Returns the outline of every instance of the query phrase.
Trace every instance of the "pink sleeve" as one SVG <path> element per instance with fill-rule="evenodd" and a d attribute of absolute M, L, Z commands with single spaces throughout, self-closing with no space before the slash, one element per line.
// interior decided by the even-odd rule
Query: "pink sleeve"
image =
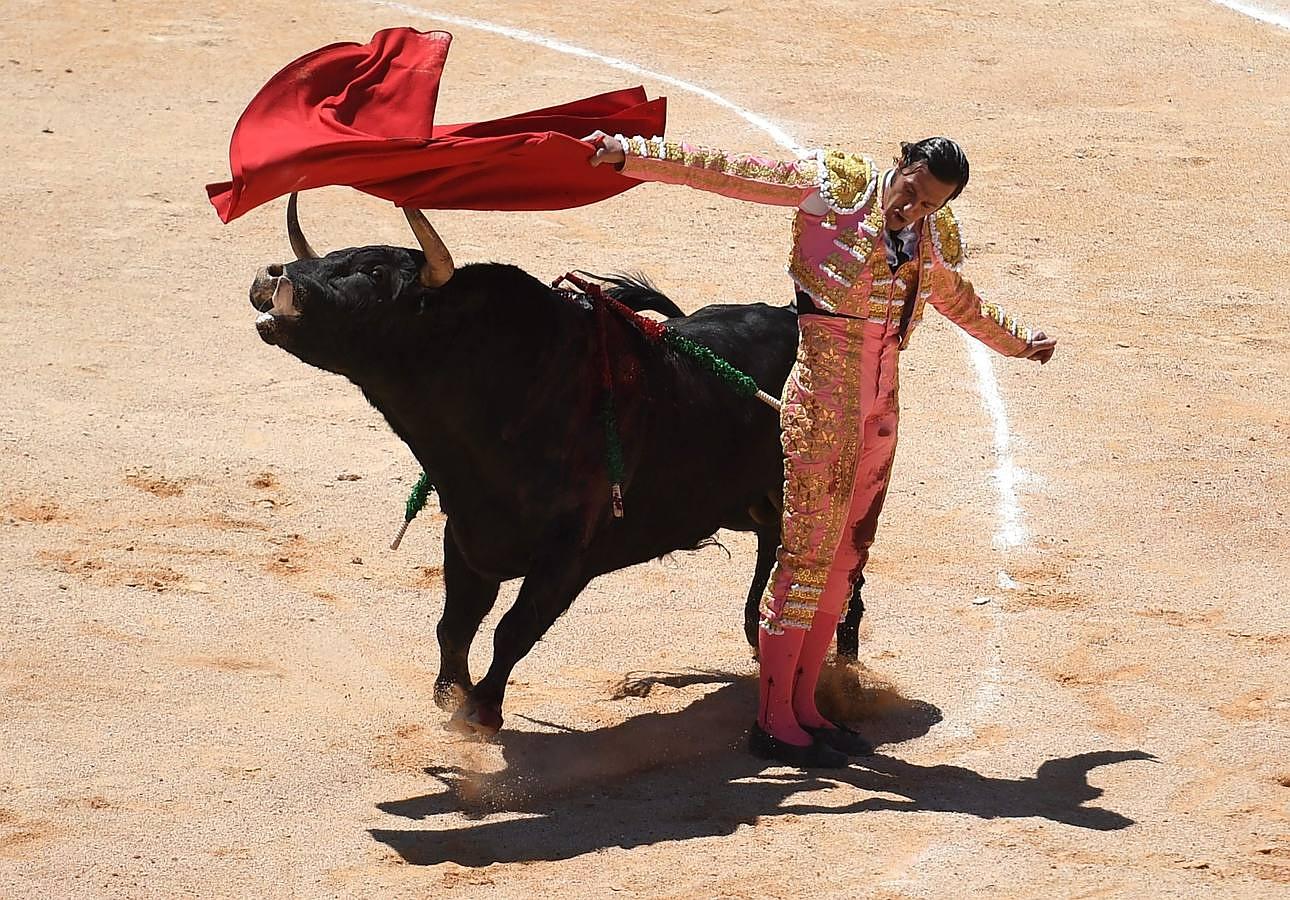
<path fill-rule="evenodd" d="M 662 140 L 617 136 L 627 157 L 621 170 L 624 175 L 638 180 L 685 185 L 740 200 L 783 206 L 796 206 L 819 189 L 820 164 L 811 156 L 789 162 L 748 155 L 732 155 L 722 151 Z"/>
<path fill-rule="evenodd" d="M 1019 356 L 1028 348 L 1031 337 L 1031 330 L 1016 320 L 997 305 L 981 299 L 969 281 L 950 269 L 940 268 L 932 275 L 935 279 L 931 302 L 944 315 L 972 336 L 1000 354 L 1007 356 Z"/>
<path fill-rule="evenodd" d="M 949 206 L 945 206 L 930 217 L 928 232 L 938 264 L 932 274 L 933 281 L 932 304 L 944 315 L 975 338 L 1005 356 L 1019 356 L 1028 348 L 1032 334 L 1031 329 L 1016 320 L 998 305 L 984 300 L 978 295 L 971 283 L 959 273 L 964 257 L 964 247 L 958 224 Z"/>

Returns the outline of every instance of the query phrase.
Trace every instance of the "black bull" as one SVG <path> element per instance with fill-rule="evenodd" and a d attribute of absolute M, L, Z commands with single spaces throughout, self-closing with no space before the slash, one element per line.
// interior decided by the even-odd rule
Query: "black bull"
<path fill-rule="evenodd" d="M 504 690 L 511 671 L 595 576 L 701 544 L 721 528 L 757 533 L 757 566 L 745 606 L 745 633 L 755 647 L 757 606 L 778 547 L 782 457 L 776 413 L 762 404 L 741 396 L 696 363 L 653 343 L 621 316 L 605 316 L 603 331 L 590 304 L 564 296 L 512 265 L 472 264 L 457 270 L 432 228 L 415 211 L 407 214 L 425 253 L 386 246 L 354 248 L 317 256 L 298 228 L 293 195 L 287 218 L 297 262 L 260 270 L 250 292 L 261 337 L 314 366 L 349 378 L 405 442 L 436 487 L 446 518 L 444 541 L 445 606 L 437 630 L 441 659 L 435 698 L 447 708 L 462 699 L 453 723 L 487 735 L 501 727 Z M 671 316 L 669 326 L 728 360 L 771 394 L 779 394 L 795 356 L 797 331 L 793 310 L 764 304 L 708 306 L 687 317 L 665 296 L 640 283 L 620 278 L 610 291 L 627 305 Z M 602 346 L 611 363 L 624 462 L 625 518 L 612 518 L 602 411 Z M 492 664 L 483 679 L 472 686 L 467 659 L 477 629 L 494 604 L 502 581 L 523 577 L 517 601 L 496 626 Z M 839 629 L 839 653 L 855 656 L 861 606 L 858 583 L 850 613 Z"/>

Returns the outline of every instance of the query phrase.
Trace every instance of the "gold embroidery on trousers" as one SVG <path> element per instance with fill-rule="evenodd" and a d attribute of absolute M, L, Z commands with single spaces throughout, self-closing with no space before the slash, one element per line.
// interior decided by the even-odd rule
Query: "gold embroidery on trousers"
<path fill-rule="evenodd" d="M 860 415 L 859 367 L 854 361 L 862 342 L 864 321 L 846 319 L 840 335 L 835 328 L 803 323 L 796 374 L 817 359 L 832 367 L 833 379 L 814 378 L 815 395 L 794 386 L 786 391 L 783 421 L 786 464 L 782 546 L 772 586 L 788 578 L 789 587 L 777 615 L 773 598 L 767 598 L 762 615 L 777 626 L 809 627 L 835 553 L 841 542 L 851 498 L 863 425 Z"/>

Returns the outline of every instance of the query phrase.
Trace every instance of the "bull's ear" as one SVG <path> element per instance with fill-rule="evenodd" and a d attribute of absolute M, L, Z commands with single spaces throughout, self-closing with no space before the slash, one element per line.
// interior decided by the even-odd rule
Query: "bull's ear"
<path fill-rule="evenodd" d="M 438 288 L 447 283 L 454 274 L 455 268 L 450 252 L 440 237 L 419 209 L 404 207 L 403 211 L 425 256 L 425 263 L 420 271 L 420 281 L 423 286 L 430 288 Z"/>
<path fill-rule="evenodd" d="M 318 259 L 319 255 L 314 251 L 303 234 L 298 217 L 297 202 L 298 192 L 291 192 L 287 206 L 287 227 L 290 244 L 295 255 L 298 260 Z"/>

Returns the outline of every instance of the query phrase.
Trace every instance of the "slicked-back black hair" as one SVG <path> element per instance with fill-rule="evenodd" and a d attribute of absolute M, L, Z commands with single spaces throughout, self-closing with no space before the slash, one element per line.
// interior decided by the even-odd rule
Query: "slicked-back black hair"
<path fill-rule="evenodd" d="M 956 189 L 947 200 L 953 200 L 962 192 L 969 179 L 969 165 L 967 157 L 959 145 L 953 140 L 943 137 L 929 137 L 913 143 L 901 143 L 902 155 L 900 165 L 902 169 L 920 163 L 925 163 L 932 175 L 940 181 L 956 185 Z"/>

